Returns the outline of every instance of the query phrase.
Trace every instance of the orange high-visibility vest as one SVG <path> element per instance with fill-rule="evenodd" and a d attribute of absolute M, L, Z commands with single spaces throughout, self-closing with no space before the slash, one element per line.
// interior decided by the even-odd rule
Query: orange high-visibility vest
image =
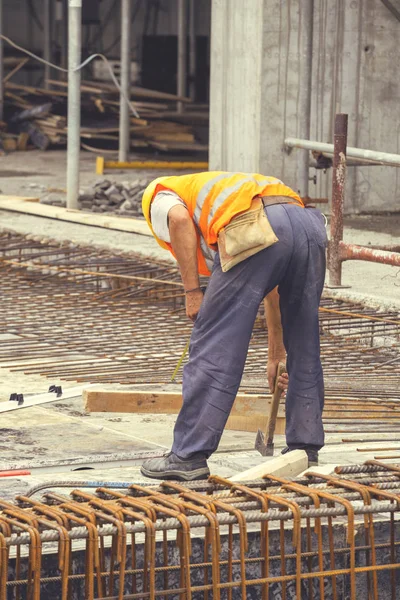
<path fill-rule="evenodd" d="M 142 202 L 143 213 L 152 232 L 157 241 L 162 247 L 168 249 L 175 257 L 171 244 L 162 241 L 155 234 L 151 226 L 150 211 L 151 203 L 155 195 L 162 190 L 171 190 L 177 194 L 187 207 L 190 215 L 196 226 L 198 237 L 198 262 L 199 274 L 210 275 L 200 248 L 203 242 L 216 251 L 218 234 L 234 217 L 250 208 L 252 199 L 256 196 L 285 196 L 293 199 L 292 203 L 304 206 L 298 194 L 277 179 L 259 174 L 252 174 L 228 172 L 204 172 L 186 175 L 161 177 L 151 182 L 144 192 Z"/>

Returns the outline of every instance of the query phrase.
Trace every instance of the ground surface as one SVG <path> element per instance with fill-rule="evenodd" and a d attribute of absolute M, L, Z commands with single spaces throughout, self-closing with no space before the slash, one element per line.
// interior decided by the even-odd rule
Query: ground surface
<path fill-rule="evenodd" d="M 81 397 L 72 400 L 58 401 L 53 404 L 2 414 L 0 453 L 0 469 L 14 466 L 26 466 L 38 461 L 47 462 L 61 459 L 86 458 L 89 468 L 93 455 L 116 453 L 127 455 L 137 452 L 168 449 L 171 445 L 174 416 L 156 416 L 117 414 L 85 414 Z M 5 211 L 0 211 L 0 227 L 21 233 L 38 235 L 119 250 L 133 251 L 165 259 L 167 254 L 149 237 L 74 224 Z M 44 196 L 55 188 L 62 196 L 65 185 L 65 154 L 60 152 L 17 154 L 1 157 L 0 188 L 4 195 Z M 334 292 L 343 297 L 352 298 L 386 309 L 400 309 L 400 269 L 363 262 L 351 262 L 343 266 L 343 282 L 352 288 Z M 17 491 L 25 490 L 41 481 L 73 479 L 140 481 L 139 465 L 109 468 L 98 466 L 95 471 L 81 471 L 52 473 L 32 470 L 31 476 L 0 480 L 0 496 L 13 497 Z M 260 462 L 260 457 L 254 450 L 254 433 L 225 431 L 218 453 L 209 461 L 212 471 L 226 477 Z M 346 220 L 345 240 L 359 244 L 400 244 L 400 215 L 390 216 L 359 216 Z M 11 392 L 37 393 L 46 391 L 50 381 L 40 376 L 28 376 L 1 368 L 0 373 L 0 397 L 6 398 Z M 374 453 L 363 453 L 361 460 L 355 444 L 346 444 L 347 453 L 343 453 L 342 433 L 327 435 L 327 443 L 320 456 L 322 464 L 361 462 L 374 457 Z M 94 156 L 83 152 L 81 159 L 81 187 L 94 184 L 99 178 L 95 174 Z M 140 176 L 137 172 L 115 172 L 106 175 L 111 179 L 121 181 Z M 393 434 L 380 434 L 382 444 L 393 444 Z M 277 436 L 275 452 L 277 455 L 284 445 L 284 436 Z M 362 434 L 367 439 L 375 439 L 377 434 Z"/>

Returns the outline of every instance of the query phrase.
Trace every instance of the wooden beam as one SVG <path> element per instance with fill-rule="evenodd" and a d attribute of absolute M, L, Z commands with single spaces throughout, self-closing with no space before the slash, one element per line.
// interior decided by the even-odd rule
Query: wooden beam
<path fill-rule="evenodd" d="M 286 454 L 270 458 L 260 458 L 260 464 L 237 474 L 230 478 L 231 481 L 238 481 L 236 482 L 258 479 L 266 475 L 274 475 L 284 477 L 294 477 L 303 471 L 308 468 L 308 458 L 306 452 L 303 450 L 294 450 Z"/>
<path fill-rule="evenodd" d="M 14 196 L 10 196 L 0 195 L 0 209 L 27 214 L 50 218 L 56 220 L 72 222 L 86 225 L 99 227 L 144 235 L 152 238 L 150 230 L 145 221 L 140 219 L 87 213 L 81 211 L 41 204 L 30 199 L 20 199 Z"/>
<path fill-rule="evenodd" d="M 131 390 L 89 389 L 83 393 L 85 408 L 87 412 L 107 412 L 165 414 L 178 414 L 182 404 L 182 394 L 177 392 Z M 236 399 L 226 426 L 228 430 L 255 432 L 260 428 L 266 431 L 271 400 L 270 395 L 239 394 Z M 285 418 L 284 407 L 281 403 L 278 415 L 276 433 L 282 435 L 285 431 Z"/>

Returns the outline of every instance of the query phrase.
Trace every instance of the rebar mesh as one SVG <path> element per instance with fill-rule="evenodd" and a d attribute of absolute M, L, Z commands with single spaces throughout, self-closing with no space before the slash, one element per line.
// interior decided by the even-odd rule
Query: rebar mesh
<path fill-rule="evenodd" d="M 126 493 L 103 487 L 92 493 L 75 489 L 69 496 L 49 491 L 41 501 L 18 495 L 15 504 L 0 501 L 1 553 L 0 598 L 60 598 L 115 599 L 140 598 L 253 598 L 293 600 L 396 599 L 399 582 L 399 532 L 400 468 L 375 462 L 353 467 L 359 476 L 355 482 L 340 474 L 346 467 L 339 468 L 334 476 L 311 475 L 300 480 L 291 480 L 269 476 L 262 480 L 241 484 L 214 476 L 207 481 L 184 485 L 172 482 L 146 487 L 133 484 Z M 372 474 L 381 476 L 381 483 L 372 486 L 363 482 Z M 385 479 L 394 484 L 390 491 L 385 489 Z M 50 546 L 54 553 L 47 554 Z"/>

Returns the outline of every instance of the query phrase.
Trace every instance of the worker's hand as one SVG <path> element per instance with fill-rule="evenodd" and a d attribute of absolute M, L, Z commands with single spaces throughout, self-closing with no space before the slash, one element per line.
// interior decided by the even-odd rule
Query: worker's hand
<path fill-rule="evenodd" d="M 286 358 L 282 358 L 278 359 L 269 359 L 267 365 L 267 374 L 268 382 L 271 393 L 273 393 L 275 388 L 275 382 L 278 370 L 278 366 L 280 362 L 286 364 Z M 278 387 L 286 393 L 289 381 L 289 377 L 287 373 L 283 373 L 278 379 Z"/>
<path fill-rule="evenodd" d="M 186 294 L 186 315 L 194 322 L 196 319 L 202 303 L 203 299 L 203 293 L 200 289 Z"/>

